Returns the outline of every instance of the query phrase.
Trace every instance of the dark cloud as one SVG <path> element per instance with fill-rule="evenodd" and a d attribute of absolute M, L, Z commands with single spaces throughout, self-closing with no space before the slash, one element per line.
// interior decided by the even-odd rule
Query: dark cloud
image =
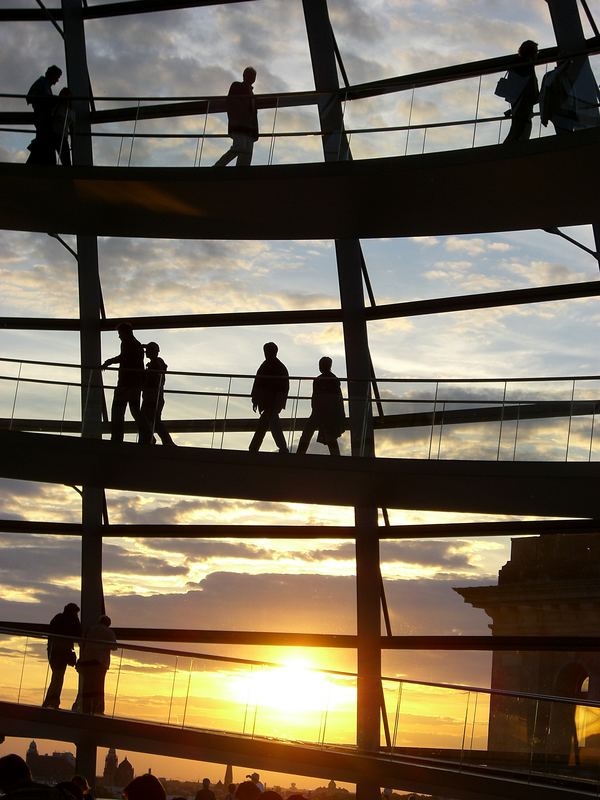
<path fill-rule="evenodd" d="M 455 552 L 462 547 L 468 547 L 467 543 L 456 541 L 449 542 L 439 541 L 397 541 L 391 540 L 380 542 L 380 557 L 381 563 L 400 563 L 411 564 L 429 567 L 433 566 L 449 568 L 464 569 L 471 567 L 468 552 Z M 335 548 L 314 550 L 304 555 L 309 561 L 319 561 L 327 559 L 354 560 L 355 556 L 355 545 L 351 542 L 347 542 Z"/>

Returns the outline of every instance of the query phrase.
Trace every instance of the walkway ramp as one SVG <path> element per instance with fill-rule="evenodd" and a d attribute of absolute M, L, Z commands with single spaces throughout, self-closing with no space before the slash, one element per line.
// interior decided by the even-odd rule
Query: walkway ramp
<path fill-rule="evenodd" d="M 0 702 L 0 716 L 14 737 L 37 738 L 82 743 L 92 739 L 99 747 L 108 747 L 223 764 L 227 763 L 259 769 L 319 778 L 326 780 L 334 779 L 355 783 L 364 781 L 408 791 L 445 796 L 466 800 L 479 800 L 483 797 L 512 800 L 582 800 L 588 797 L 597 797 L 595 783 L 536 775 L 454 763 L 439 758 L 429 759 L 380 753 L 371 755 L 352 748 L 310 745 L 304 743 L 192 729 L 102 716 L 92 716 L 4 702 Z"/>
<path fill-rule="evenodd" d="M 88 485 L 122 490 L 203 496 L 348 506 L 368 506 L 448 511 L 568 517 L 600 517 L 600 463 L 504 462 L 337 457 L 316 455 L 299 456 L 187 447 L 147 447 L 132 443 L 117 444 L 106 441 L 45 434 L 0 431 L 0 477 L 72 485 Z"/>
<path fill-rule="evenodd" d="M 328 239 L 462 234 L 579 225 L 598 221 L 597 188 L 600 183 L 600 128 L 579 131 L 567 137 L 552 136 L 526 142 L 401 157 L 299 165 L 204 168 L 105 167 L 36 167 L 19 164 L 0 164 L 0 228 L 63 234 L 190 239 Z"/>

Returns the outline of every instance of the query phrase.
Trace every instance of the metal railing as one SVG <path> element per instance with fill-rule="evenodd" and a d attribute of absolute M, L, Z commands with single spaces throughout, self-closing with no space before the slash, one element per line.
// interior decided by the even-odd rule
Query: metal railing
<path fill-rule="evenodd" d="M 324 747 L 353 747 L 356 740 L 356 673 L 316 668 L 299 661 L 280 663 L 121 643 L 113 653 L 105 681 L 104 714 L 115 719 L 142 721 L 191 730 L 212 730 L 236 735 L 294 741 Z M 598 786 L 599 770 L 595 740 L 600 720 L 600 701 L 493 689 L 395 677 L 382 677 L 382 710 L 386 723 L 382 727 L 379 752 L 508 770 L 528 775 L 563 776 Z M 33 706 L 42 705 L 51 675 L 46 656 L 47 634 L 0 628 L 0 701 Z M 68 667 L 61 697 L 61 708 L 81 713 L 78 697 L 78 672 Z"/>
<path fill-rule="evenodd" d="M 260 110 L 260 133 L 253 160 L 255 164 L 278 164 L 322 161 L 321 137 L 325 135 L 318 123 L 317 104 L 337 98 L 340 103 L 345 136 L 340 138 L 339 159 L 346 160 L 351 149 L 353 159 L 418 154 L 501 143 L 511 121 L 505 118 L 506 102 L 493 94 L 496 82 L 506 69 L 500 66 L 497 72 L 457 78 L 452 83 L 412 86 L 399 85 L 390 95 L 354 98 L 352 86 L 335 94 L 312 92 L 258 96 L 268 106 Z M 96 107 L 107 105 L 106 114 L 115 111 L 115 102 L 135 102 L 127 110 L 130 117 L 125 130 L 120 122 L 99 122 L 93 130 L 95 164 L 110 166 L 211 166 L 229 145 L 224 110 L 226 97 L 166 98 L 124 98 L 95 98 Z M 6 124 L 0 130 L 5 136 L 8 150 L 17 154 L 26 148 L 23 134 L 34 135 L 33 128 Z M 184 102 L 177 118 L 169 110 L 170 129 L 157 131 L 154 123 L 160 116 L 160 104 L 177 99 Z M 5 93 L 0 95 L 11 108 L 22 110 L 25 96 Z M 552 134 L 554 130 L 543 128 L 537 114 L 532 137 Z M 190 107 L 195 104 L 205 109 L 201 112 Z M 383 116 L 387 124 L 380 124 Z"/>
<path fill-rule="evenodd" d="M 365 406 L 360 439 L 366 429 L 370 411 L 373 415 L 377 457 L 506 461 L 596 461 L 600 456 L 597 415 L 600 410 L 600 375 L 576 377 L 456 379 L 410 379 L 384 378 L 377 381 L 379 400 L 371 396 L 371 379 L 341 379 L 345 409 L 348 414 L 348 385 Z M 250 397 L 254 375 L 172 371 L 167 374 L 163 420 L 178 444 L 221 449 L 246 449 L 257 422 Z M 79 381 L 80 365 L 2 358 L 3 372 L 0 376 L 0 428 L 78 436 L 81 432 L 82 387 Z M 280 417 L 290 450 L 296 446 L 311 409 L 312 377 L 291 376 L 288 402 Z M 112 383 L 116 370 L 101 371 L 95 368 L 82 390 L 85 398 L 96 385 L 104 393 L 106 409 L 110 409 L 113 385 L 103 386 L 103 376 Z M 126 438 L 136 441 L 138 428 L 130 421 L 126 427 Z M 349 432 L 341 437 L 341 453 L 349 453 Z M 105 416 L 103 434 L 110 434 L 110 422 Z M 313 444 L 313 452 L 326 451 L 324 447 Z"/>

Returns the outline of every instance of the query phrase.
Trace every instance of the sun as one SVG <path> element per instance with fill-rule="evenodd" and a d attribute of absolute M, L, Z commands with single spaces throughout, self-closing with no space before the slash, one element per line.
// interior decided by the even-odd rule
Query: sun
<path fill-rule="evenodd" d="M 300 714 L 304 712 L 326 711 L 347 701 L 348 688 L 340 684 L 335 677 L 318 671 L 305 659 L 293 656 L 283 661 L 281 666 L 256 669 L 251 672 L 237 678 L 232 689 L 236 697 L 239 701 L 276 710 Z"/>

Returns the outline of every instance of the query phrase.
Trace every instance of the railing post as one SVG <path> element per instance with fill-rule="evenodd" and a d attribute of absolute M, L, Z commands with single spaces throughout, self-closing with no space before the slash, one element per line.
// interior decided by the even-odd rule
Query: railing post
<path fill-rule="evenodd" d="M 10 422 L 9 425 L 9 430 L 12 430 L 17 400 L 19 388 L 19 383 L 21 376 L 22 366 L 22 362 L 20 362 L 19 365 L 18 375 L 16 381 Z"/>

